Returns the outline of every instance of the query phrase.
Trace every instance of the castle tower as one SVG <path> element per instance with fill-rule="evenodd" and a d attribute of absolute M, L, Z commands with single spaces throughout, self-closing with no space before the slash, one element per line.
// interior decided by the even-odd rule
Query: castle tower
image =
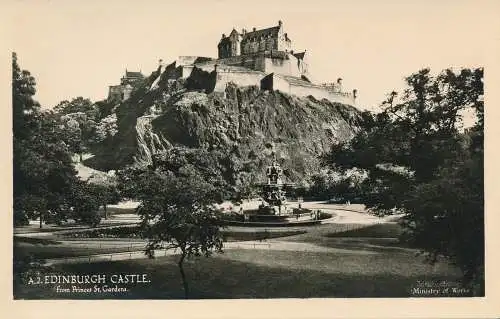
<path fill-rule="evenodd" d="M 233 27 L 233 29 L 227 38 L 224 33 L 218 45 L 218 55 L 219 59 L 221 58 L 225 58 L 229 57 L 238 56 L 241 54 L 241 47 L 240 43 L 243 35 L 239 34 Z"/>

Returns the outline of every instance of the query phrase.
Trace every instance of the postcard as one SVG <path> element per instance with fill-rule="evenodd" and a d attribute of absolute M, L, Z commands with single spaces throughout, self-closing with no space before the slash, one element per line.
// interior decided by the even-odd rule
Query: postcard
<path fill-rule="evenodd" d="M 11 317 L 34 316 L 36 307 L 62 305 L 87 311 L 70 312 L 77 316 L 106 316 L 114 309 L 134 318 L 149 316 L 145 306 L 198 308 L 196 317 L 368 317 L 400 317 L 422 312 L 420 316 L 495 315 L 492 259 L 492 206 L 487 203 L 495 196 L 486 185 L 494 180 L 487 157 L 496 125 L 491 120 L 490 91 L 495 84 L 491 57 L 500 47 L 492 38 L 499 5 L 489 1 L 424 2 L 368 1 L 237 1 L 12 1 L 10 57 L 12 96 L 6 126 L 12 153 L 6 160 L 13 180 L 6 191 L 11 202 L 7 233 L 12 235 L 12 259 L 10 296 L 16 308 Z M 55 307 L 41 315 L 63 316 L 65 312 Z"/>

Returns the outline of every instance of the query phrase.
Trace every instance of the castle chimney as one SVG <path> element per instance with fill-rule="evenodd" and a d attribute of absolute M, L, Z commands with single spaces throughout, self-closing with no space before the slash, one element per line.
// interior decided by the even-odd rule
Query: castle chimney
<path fill-rule="evenodd" d="M 242 34 L 245 35 L 247 31 L 245 31 L 247 30 L 243 28 L 242 30 Z"/>
<path fill-rule="evenodd" d="M 278 22 L 278 26 L 282 27 L 280 26 L 282 26 L 282 22 L 280 19 Z"/>
<path fill-rule="evenodd" d="M 358 93 L 357 89 L 354 89 L 353 92 L 353 97 L 356 98 L 357 98 L 357 91 Z"/>
<path fill-rule="evenodd" d="M 223 40 L 226 36 L 223 32 L 222 37 Z"/>
<path fill-rule="evenodd" d="M 255 32 L 256 31 L 256 27 L 253 27 L 253 32 Z"/>
<path fill-rule="evenodd" d="M 339 92 L 342 92 L 342 78 L 338 78 L 337 80 L 337 84 Z"/>

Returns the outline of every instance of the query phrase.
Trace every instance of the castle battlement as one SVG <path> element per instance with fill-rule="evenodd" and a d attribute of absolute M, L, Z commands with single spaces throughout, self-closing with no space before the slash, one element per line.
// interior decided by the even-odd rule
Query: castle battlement
<path fill-rule="evenodd" d="M 276 26 L 258 30 L 254 27 L 251 32 L 243 28 L 240 33 L 233 28 L 229 35 L 223 34 L 217 46 L 218 50 L 218 58 L 194 56 L 180 56 L 177 60 L 166 67 L 163 72 L 166 79 L 191 79 L 191 85 L 198 85 L 197 89 L 202 89 L 208 92 L 224 92 L 227 84 L 233 83 L 239 86 L 258 86 L 262 89 L 269 90 L 279 90 L 289 94 L 300 96 L 312 96 L 319 99 L 325 98 L 335 102 L 354 105 L 357 94 L 356 90 L 345 92 L 340 78 L 334 83 L 313 84 L 309 79 L 308 55 L 306 50 L 299 52 L 292 50 L 292 41 L 284 30 L 283 24 L 280 20 Z"/>

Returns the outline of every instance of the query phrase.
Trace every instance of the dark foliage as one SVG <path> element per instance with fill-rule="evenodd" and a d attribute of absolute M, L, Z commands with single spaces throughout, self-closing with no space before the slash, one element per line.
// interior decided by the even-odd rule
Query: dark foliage
<path fill-rule="evenodd" d="M 484 232 L 483 143 L 484 135 L 483 69 L 463 69 L 458 72 L 446 70 L 433 77 L 428 68 L 406 77 L 407 89 L 400 95 L 393 91 L 383 104 L 383 111 L 379 113 L 366 112 L 362 114 L 362 129 L 351 142 L 335 145 L 327 159 L 333 168 L 342 170 L 354 167 L 364 169 L 369 173 L 368 177 L 361 185 L 360 193 L 368 207 L 378 214 L 404 213 L 404 225 L 406 229 L 403 239 L 427 252 L 430 261 L 434 261 L 440 257 L 448 258 L 462 269 L 465 281 L 473 286 L 477 295 L 484 294 Z M 472 127 L 462 131 L 463 111 L 474 111 L 477 121 Z"/>

